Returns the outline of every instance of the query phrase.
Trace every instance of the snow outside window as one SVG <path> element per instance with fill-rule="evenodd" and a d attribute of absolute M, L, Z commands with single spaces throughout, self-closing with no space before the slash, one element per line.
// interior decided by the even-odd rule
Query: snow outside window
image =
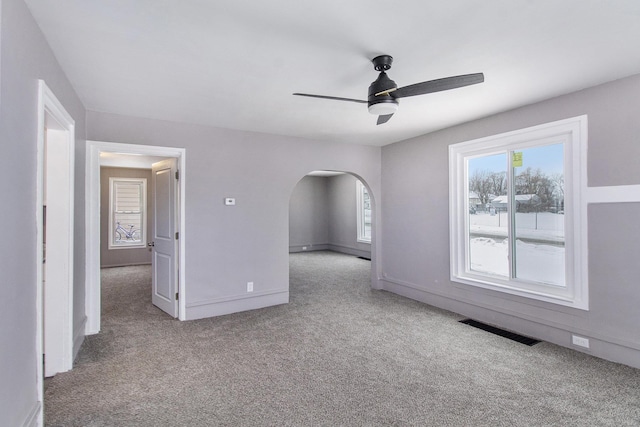
<path fill-rule="evenodd" d="M 112 177 L 109 180 L 110 194 L 109 249 L 140 247 L 145 247 L 146 223 L 146 179 L 142 178 L 116 178 Z"/>
<path fill-rule="evenodd" d="M 581 197 L 585 183 L 587 117 L 582 116 L 571 119 L 457 144 L 450 145 L 450 219 L 451 281 L 486 288 L 588 310 L 586 258 L 586 210 Z"/>
<path fill-rule="evenodd" d="M 356 183 L 357 207 L 357 241 L 363 243 L 371 243 L 371 205 L 369 193 L 361 181 L 357 180 Z"/>

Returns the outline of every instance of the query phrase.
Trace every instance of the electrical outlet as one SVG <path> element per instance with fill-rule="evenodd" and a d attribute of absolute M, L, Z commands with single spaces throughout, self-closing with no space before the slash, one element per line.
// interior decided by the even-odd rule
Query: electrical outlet
<path fill-rule="evenodd" d="M 307 246 L 303 246 L 302 249 L 304 251 L 308 250 L 307 249 Z"/>
<path fill-rule="evenodd" d="M 572 344 L 578 346 L 586 348 L 589 348 L 589 339 L 587 338 L 582 337 L 574 335 L 572 335 Z"/>
<path fill-rule="evenodd" d="M 253 288 L 254 284 L 253 282 L 247 282 L 247 292 L 253 292 Z"/>

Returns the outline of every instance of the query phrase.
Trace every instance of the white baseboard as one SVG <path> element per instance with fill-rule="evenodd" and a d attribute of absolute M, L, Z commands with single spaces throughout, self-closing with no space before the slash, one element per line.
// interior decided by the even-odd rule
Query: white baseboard
<path fill-rule="evenodd" d="M 41 413 L 42 409 L 42 404 L 40 401 L 36 401 L 24 421 L 22 425 L 24 427 L 38 427 Z"/>
<path fill-rule="evenodd" d="M 186 320 L 193 320 L 230 314 L 284 304 L 289 303 L 289 290 L 287 289 L 272 290 L 245 294 L 221 298 L 199 301 L 186 304 Z"/>
<path fill-rule="evenodd" d="M 83 316 L 79 324 L 74 325 L 73 349 L 73 353 L 72 358 L 74 361 L 83 343 L 85 336 L 85 332 L 87 321 L 87 316 Z"/>
<path fill-rule="evenodd" d="M 151 265 L 151 262 L 145 262 L 143 263 L 139 262 L 135 262 L 133 263 L 127 263 L 108 265 L 100 265 L 100 268 L 110 268 L 123 267 L 141 265 Z"/>
<path fill-rule="evenodd" d="M 289 253 L 309 252 L 316 251 L 322 251 L 327 250 L 340 253 L 368 258 L 371 258 L 371 250 L 363 250 L 356 247 L 342 245 L 338 245 L 329 243 L 324 244 L 307 244 L 303 245 L 299 244 L 291 245 L 289 247 Z"/>
<path fill-rule="evenodd" d="M 567 326 L 551 320 L 510 311 L 500 307 L 490 307 L 476 301 L 467 301 L 459 300 L 437 292 L 431 292 L 418 285 L 385 276 L 382 280 L 384 290 L 468 317 L 544 341 L 589 354 L 593 356 L 634 367 L 640 369 L 640 346 L 636 343 L 615 339 L 596 332 L 578 329 L 570 330 Z M 577 334 L 590 339 L 591 345 L 589 349 L 584 349 L 571 344 L 571 334 Z"/>
<path fill-rule="evenodd" d="M 353 247 L 333 244 L 329 244 L 328 249 L 332 251 L 355 256 L 367 258 L 371 259 L 371 251 L 364 250 Z"/>
<path fill-rule="evenodd" d="M 289 253 L 305 252 L 316 251 L 329 250 L 329 244 L 297 244 L 289 246 Z"/>

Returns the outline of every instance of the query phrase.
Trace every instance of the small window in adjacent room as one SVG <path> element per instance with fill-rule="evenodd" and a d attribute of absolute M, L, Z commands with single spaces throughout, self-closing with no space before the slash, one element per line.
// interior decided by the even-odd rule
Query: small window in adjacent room
<path fill-rule="evenodd" d="M 357 241 L 363 243 L 371 243 L 371 206 L 370 197 L 366 187 L 362 183 L 361 181 L 357 180 L 356 183 L 357 205 Z"/>
<path fill-rule="evenodd" d="M 109 238 L 109 249 L 139 247 L 144 247 L 146 232 L 146 179 L 142 178 L 117 178 L 109 177 L 110 205 Z"/>
<path fill-rule="evenodd" d="M 586 250 L 586 210 L 581 202 L 585 185 L 587 117 L 583 116 L 450 146 L 450 219 L 451 281 L 588 310 Z"/>

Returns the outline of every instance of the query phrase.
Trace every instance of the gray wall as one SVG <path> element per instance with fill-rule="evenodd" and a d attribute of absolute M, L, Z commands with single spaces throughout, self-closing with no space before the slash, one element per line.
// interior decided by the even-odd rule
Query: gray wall
<path fill-rule="evenodd" d="M 329 235 L 330 248 L 336 251 L 364 257 L 370 257 L 370 244 L 357 242 L 357 219 L 356 178 L 351 175 L 339 175 L 328 179 Z"/>
<path fill-rule="evenodd" d="M 292 194 L 290 202 L 290 252 L 297 252 L 305 250 L 330 250 L 369 258 L 371 254 L 371 245 L 357 242 L 357 219 L 356 178 L 349 174 L 328 177 L 308 176 L 303 178 L 296 186 Z"/>
<path fill-rule="evenodd" d="M 584 311 L 472 287 L 452 284 L 449 278 L 448 148 L 451 144 L 580 115 L 588 114 L 588 183 L 590 187 L 640 184 L 640 169 L 637 162 L 640 157 L 640 121 L 637 116 L 640 106 L 640 75 L 624 79 L 406 141 L 384 147 L 382 151 L 382 173 L 384 201 L 382 221 L 383 225 L 382 271 L 385 278 L 382 285 L 386 289 L 496 325 L 570 347 L 572 333 L 591 338 L 591 354 L 640 367 L 640 309 L 639 264 L 636 258 L 640 252 L 639 203 L 590 204 L 588 211 L 590 311 Z"/>
<path fill-rule="evenodd" d="M 109 178 L 113 177 L 122 178 L 146 178 L 147 182 L 147 233 L 152 223 L 152 217 L 153 195 L 151 177 L 151 170 L 145 169 L 139 169 L 108 167 L 101 167 L 100 187 L 100 235 L 101 241 L 100 243 L 101 267 L 108 267 L 143 264 L 151 264 L 151 252 L 149 248 L 126 248 L 108 249 L 109 211 Z"/>
<path fill-rule="evenodd" d="M 185 229 L 181 231 L 186 243 L 185 257 L 186 315 L 188 319 L 212 316 L 287 302 L 289 278 L 289 203 L 296 184 L 312 170 L 332 170 L 353 172 L 368 183 L 375 198 L 380 192 L 380 147 L 313 141 L 286 137 L 127 117 L 95 112 L 87 112 L 88 139 L 125 143 L 184 147 L 186 151 L 186 170 L 182 174 L 186 187 L 185 201 L 186 205 Z M 224 206 L 224 197 L 235 197 L 236 206 Z M 378 286 L 375 259 L 372 265 L 373 286 Z M 246 284 L 254 281 L 254 292 L 246 293 Z"/>
<path fill-rule="evenodd" d="M 2 149 L 0 173 L 0 193 L 4 201 L 0 212 L 0 223 L 5 224 L 0 252 L 0 287 L 3 291 L 3 297 L 0 301 L 0 341 L 2 345 L 0 356 L 0 425 L 20 426 L 37 411 L 36 363 L 41 359 L 36 353 L 36 193 L 36 147 L 37 131 L 38 79 L 44 80 L 75 121 L 76 141 L 76 164 L 81 172 L 84 165 L 85 113 L 84 107 L 63 73 L 23 0 L 2 0 L 0 18 L 0 138 Z M 84 175 L 76 172 L 75 187 L 77 198 L 75 237 L 77 253 L 74 264 L 75 283 L 74 290 L 74 322 L 76 333 L 81 332 L 84 313 L 84 207 L 82 203 L 84 191 Z"/>
<path fill-rule="evenodd" d="M 290 252 L 301 252 L 305 246 L 307 250 L 328 250 L 329 240 L 328 192 L 327 194 L 328 177 L 306 176 L 298 182 L 291 195 L 289 213 L 289 226 Z"/>

